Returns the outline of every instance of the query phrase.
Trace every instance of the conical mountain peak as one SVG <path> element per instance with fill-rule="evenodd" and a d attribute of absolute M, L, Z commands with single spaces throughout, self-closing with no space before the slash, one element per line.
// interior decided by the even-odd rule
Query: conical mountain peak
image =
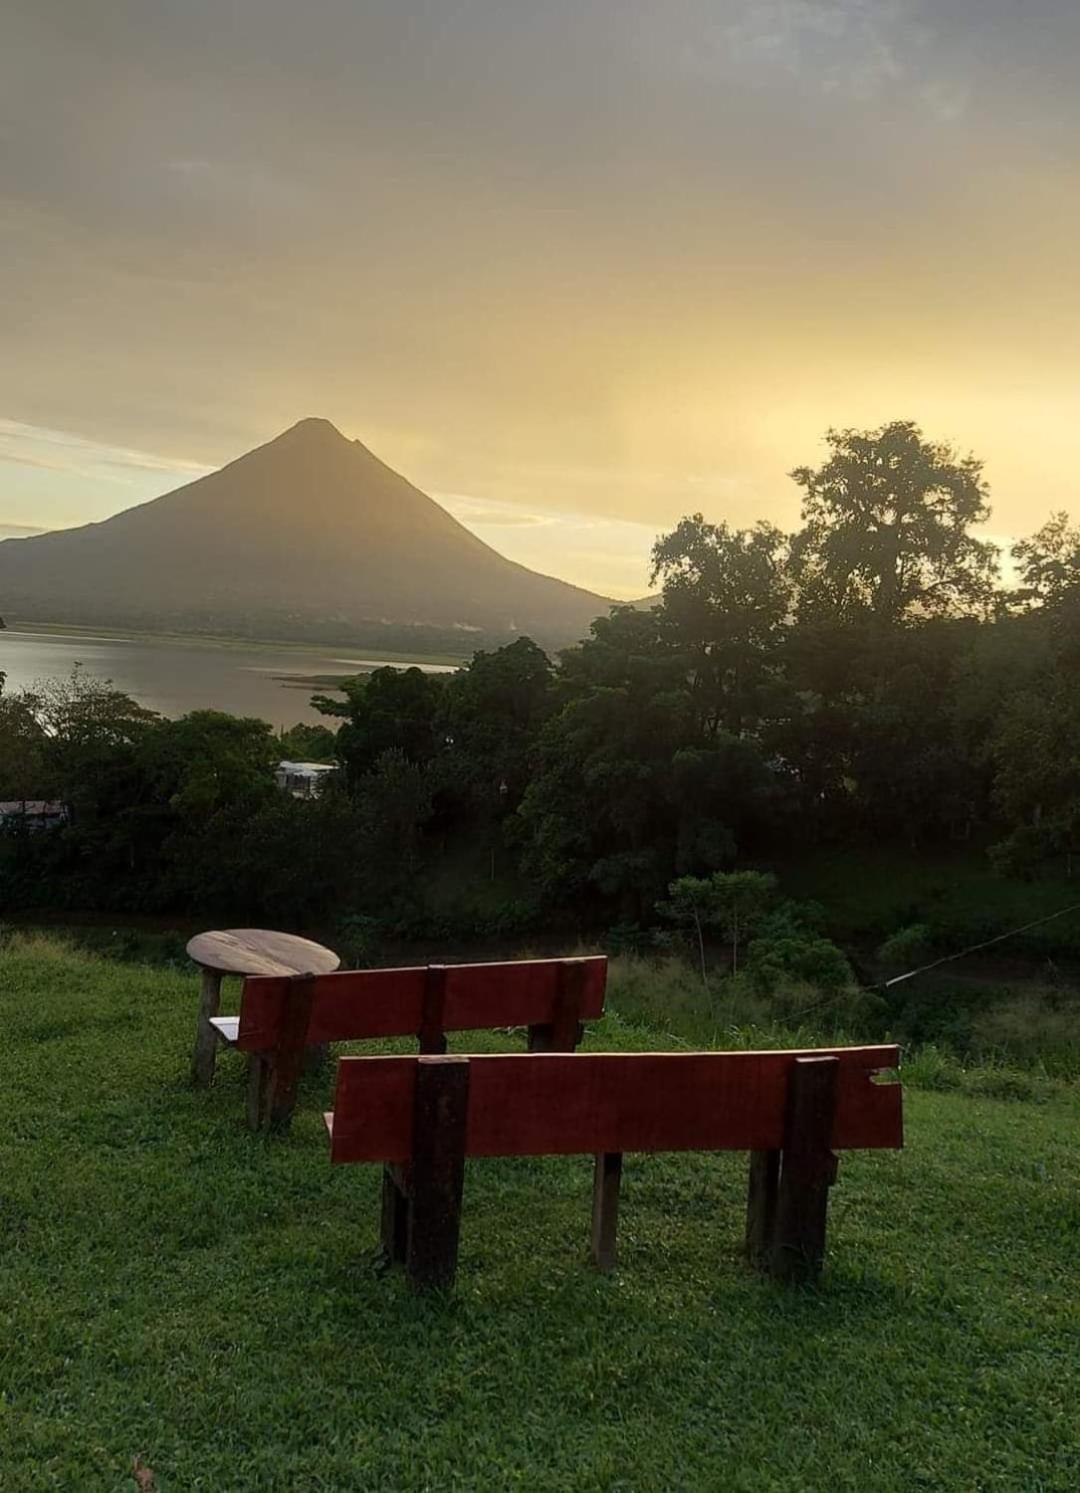
<path fill-rule="evenodd" d="M 98 524 L 11 543 L 0 542 L 0 614 L 70 623 L 335 641 L 363 638 L 374 645 L 392 629 L 436 629 L 444 636 L 493 639 L 528 632 L 544 643 L 562 643 L 581 636 L 607 603 L 601 597 L 514 564 L 487 546 L 432 499 L 327 420 L 310 416 L 220 470 Z"/>
<path fill-rule="evenodd" d="M 296 422 L 268 444 L 273 445 L 283 441 L 328 444 L 348 444 L 347 439 L 339 429 L 330 421 L 322 417 L 308 416 Z"/>

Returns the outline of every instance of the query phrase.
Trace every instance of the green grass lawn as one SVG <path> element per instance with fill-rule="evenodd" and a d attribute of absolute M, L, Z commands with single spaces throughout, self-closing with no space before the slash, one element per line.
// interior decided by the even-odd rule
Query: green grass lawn
<path fill-rule="evenodd" d="M 779 1288 L 749 1271 L 741 1258 L 744 1157 L 628 1157 L 622 1206 L 620 1269 L 601 1278 L 586 1263 L 591 1171 L 588 1158 L 469 1164 L 458 1288 L 450 1297 L 418 1298 L 376 1266 L 378 1168 L 329 1166 L 320 1117 L 331 1080 L 310 1082 L 289 1139 L 266 1143 L 244 1131 L 242 1062 L 226 1054 L 210 1095 L 187 1087 L 197 980 L 17 939 L 0 954 L 0 1059 L 6 1115 L 0 1139 L 0 1488 L 134 1489 L 133 1458 L 153 1469 L 158 1490 L 753 1490 L 1072 1490 L 1080 1485 L 1078 1255 L 1080 1240 L 1080 1119 L 1072 1090 L 1036 1105 L 914 1091 L 907 1096 L 907 1150 L 845 1157 L 832 1201 L 829 1266 L 819 1290 Z M 591 1047 L 642 1045 L 642 1031 L 611 1018 L 591 1037 Z"/>

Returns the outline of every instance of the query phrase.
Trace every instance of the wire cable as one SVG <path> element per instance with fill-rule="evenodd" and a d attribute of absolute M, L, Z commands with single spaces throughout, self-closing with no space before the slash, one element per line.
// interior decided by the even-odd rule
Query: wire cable
<path fill-rule="evenodd" d="M 1072 905 L 954 953 L 947 955 L 883 982 L 878 988 L 887 988 L 909 980 L 949 963 L 960 959 L 1073 912 L 1080 911 L 1080 902 Z"/>

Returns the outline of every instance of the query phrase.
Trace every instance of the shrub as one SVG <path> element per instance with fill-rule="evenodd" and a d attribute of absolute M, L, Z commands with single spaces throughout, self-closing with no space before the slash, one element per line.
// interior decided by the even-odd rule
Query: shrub
<path fill-rule="evenodd" d="M 881 964 L 890 971 L 898 972 L 917 965 L 929 958 L 933 951 L 930 928 L 925 923 L 916 923 L 898 930 L 885 939 L 878 949 L 877 956 Z"/>
<path fill-rule="evenodd" d="M 747 974 L 754 988 L 762 994 L 772 994 L 778 985 L 795 978 L 824 993 L 834 994 L 854 983 L 851 967 L 840 949 L 826 938 L 797 933 L 793 935 L 757 938 L 750 946 L 747 959 Z"/>
<path fill-rule="evenodd" d="M 363 968 L 375 963 L 384 937 L 384 929 L 379 919 L 362 913 L 349 913 L 340 918 L 337 927 L 337 938 L 345 964 L 352 968 Z"/>
<path fill-rule="evenodd" d="M 933 1091 L 956 1091 L 963 1087 L 965 1072 L 955 1057 L 930 1044 L 904 1056 L 901 1076 L 904 1083 L 910 1087 Z"/>

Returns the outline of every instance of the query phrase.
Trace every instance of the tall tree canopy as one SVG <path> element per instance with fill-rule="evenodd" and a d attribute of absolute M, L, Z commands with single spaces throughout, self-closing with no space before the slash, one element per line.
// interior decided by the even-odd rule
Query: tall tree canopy
<path fill-rule="evenodd" d="M 693 514 L 656 542 L 652 555 L 652 580 L 663 579 L 661 635 L 675 651 L 685 652 L 691 673 L 694 705 L 702 728 L 710 736 L 722 729 L 737 735 L 760 720 L 790 604 L 791 588 L 786 562 L 786 539 L 779 529 L 765 522 L 741 531 L 706 522 L 701 514 Z"/>
<path fill-rule="evenodd" d="M 865 616 L 885 627 L 921 617 L 985 612 L 993 598 L 997 564 L 997 547 L 974 536 L 971 528 L 989 519 L 988 489 L 982 475 L 982 463 L 972 456 L 959 458 L 947 444 L 927 440 L 914 422 L 900 420 L 870 431 L 829 429 L 826 438 L 832 454 L 820 468 L 798 467 L 790 475 L 804 491 L 802 531 L 792 541 L 792 565 L 801 587 L 801 609 L 804 615 Z"/>
<path fill-rule="evenodd" d="M 1051 606 L 1059 604 L 1074 592 L 1080 584 L 1080 529 L 1071 525 L 1067 512 L 1061 511 L 1053 514 L 1035 534 L 1016 543 L 1011 550 L 1021 579 L 1020 599 L 1030 604 Z"/>

